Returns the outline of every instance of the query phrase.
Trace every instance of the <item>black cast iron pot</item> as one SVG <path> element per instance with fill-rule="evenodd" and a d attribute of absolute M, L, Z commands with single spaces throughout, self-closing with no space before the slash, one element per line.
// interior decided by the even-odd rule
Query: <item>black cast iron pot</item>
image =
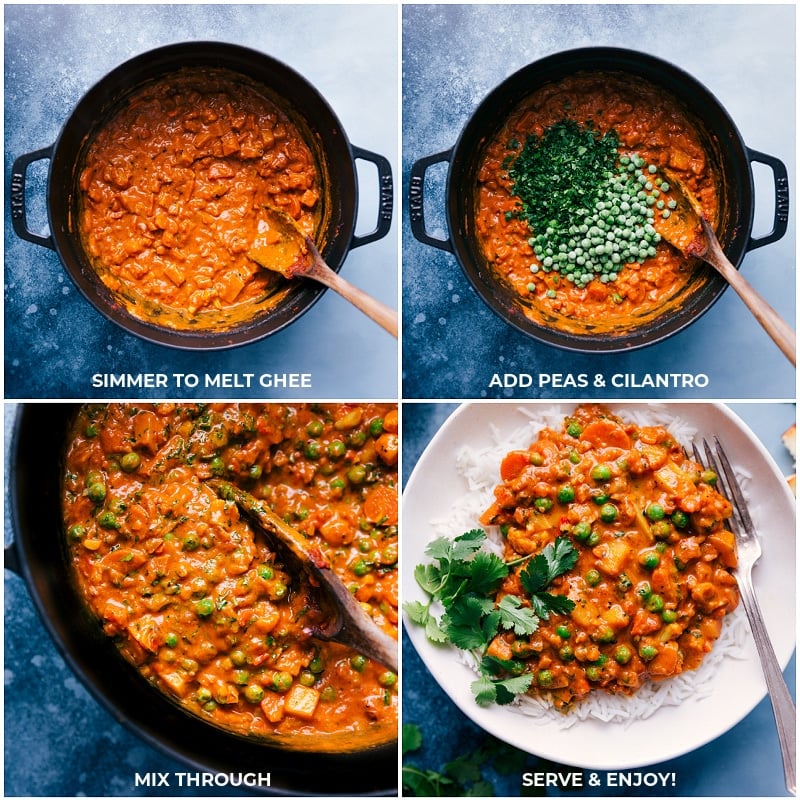
<path fill-rule="evenodd" d="M 175 330 L 134 317 L 102 283 L 82 248 L 76 225 L 79 198 L 77 188 L 83 153 L 94 133 L 102 127 L 125 97 L 142 85 L 184 67 L 220 67 L 242 75 L 259 84 L 300 129 L 313 152 L 322 174 L 324 208 L 322 226 L 317 238 L 323 256 L 332 269 L 339 271 L 349 250 L 384 237 L 390 229 L 393 210 L 393 184 L 390 164 L 385 157 L 351 145 L 336 115 L 316 89 L 294 70 L 265 54 L 233 44 L 214 42 L 188 42 L 164 47 L 137 56 L 111 71 L 85 94 L 66 121 L 54 145 L 18 157 L 13 164 L 10 192 L 12 224 L 18 237 L 56 251 L 77 288 L 107 318 L 146 340 L 183 349 L 219 349 L 251 342 L 277 332 L 306 312 L 326 289 L 311 281 L 296 281 L 274 309 L 224 329 Z M 44 236 L 29 230 L 26 219 L 26 175 L 30 163 L 50 159 L 46 191 L 49 235 Z M 355 236 L 358 205 L 358 180 L 355 163 L 358 159 L 373 163 L 377 167 L 379 187 L 378 221 L 374 231 Z"/>
<path fill-rule="evenodd" d="M 274 794 L 325 795 L 383 795 L 397 793 L 397 741 L 363 745 L 356 734 L 341 734 L 335 751 L 321 752 L 326 746 L 309 738 L 297 749 L 299 743 L 258 740 L 230 733 L 188 713 L 144 680 L 132 666 L 126 662 L 86 608 L 73 584 L 61 515 L 60 488 L 68 431 L 78 407 L 70 404 L 28 404 L 18 408 L 9 464 L 9 498 L 15 541 L 5 552 L 5 566 L 23 576 L 42 620 L 67 663 L 114 718 L 154 746 L 197 769 L 226 775 L 253 774 L 270 775 L 271 787 L 252 790 Z"/>
<path fill-rule="evenodd" d="M 781 239 L 788 226 L 788 181 L 786 168 L 778 158 L 747 148 L 731 118 L 713 95 L 692 76 L 663 60 L 635 51 L 600 47 L 566 51 L 543 58 L 514 73 L 491 92 L 472 114 L 452 149 L 421 158 L 413 164 L 410 175 L 409 208 L 412 234 L 422 243 L 453 253 L 464 273 L 483 301 L 502 319 L 530 337 L 561 348 L 588 353 L 625 351 L 656 343 L 687 327 L 714 304 L 728 284 L 707 266 L 697 267 L 679 303 L 672 303 L 667 312 L 636 327 L 615 333 L 601 332 L 570 333 L 538 323 L 525 316 L 513 291 L 498 281 L 485 262 L 476 239 L 474 202 L 478 169 L 483 149 L 501 128 L 515 107 L 540 87 L 579 72 L 614 72 L 642 79 L 676 98 L 700 129 L 705 149 L 719 180 L 721 216 L 717 232 L 727 256 L 737 268 L 748 251 Z M 434 164 L 448 162 L 445 197 L 448 239 L 437 238 L 427 231 L 423 206 L 426 173 Z M 754 211 L 753 161 L 769 166 L 774 180 L 775 199 L 772 231 L 758 239 L 751 236 Z"/>

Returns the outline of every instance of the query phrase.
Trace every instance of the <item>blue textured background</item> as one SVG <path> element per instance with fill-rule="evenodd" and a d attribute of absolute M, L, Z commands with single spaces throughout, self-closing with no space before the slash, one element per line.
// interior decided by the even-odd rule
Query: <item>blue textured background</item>
<path fill-rule="evenodd" d="M 397 10 L 394 6 L 278 5 L 27 5 L 5 7 L 5 170 L 8 177 L 14 158 L 53 144 L 64 122 L 85 92 L 113 68 L 136 55 L 162 45 L 191 40 L 226 41 L 259 50 L 288 64 L 312 83 L 336 113 L 352 144 L 388 157 L 398 182 L 397 75 Z M 240 373 L 312 372 L 312 391 L 260 390 L 262 397 L 394 397 L 397 392 L 397 341 L 330 290 L 301 319 L 264 341 L 227 351 L 202 354 L 173 350 L 144 342 L 107 321 L 77 292 L 54 251 L 17 239 L 5 210 L 5 396 L 10 398 L 163 397 L 163 390 L 92 390 L 89 381 L 93 372 Z M 384 239 L 352 250 L 341 271 L 342 276 L 394 308 L 397 304 L 398 221 Z M 361 203 L 357 233 L 372 231 L 377 218 L 378 188 L 374 166 L 359 161 Z M 48 229 L 44 199 L 46 160 L 30 168 L 28 199 L 29 228 L 40 232 Z M 204 393 L 207 397 L 242 397 L 254 392 L 231 389 Z M 172 389 L 168 396 L 186 396 Z"/>
<path fill-rule="evenodd" d="M 676 786 L 663 789 L 594 790 L 585 788 L 578 791 L 551 789 L 537 791 L 548 796 L 663 796 L 712 797 L 787 796 L 774 720 L 768 699 L 764 699 L 743 721 L 714 741 L 679 758 L 643 769 L 637 772 L 675 772 Z M 415 723 L 423 730 L 423 749 L 405 756 L 404 762 L 422 769 L 442 770 L 444 764 L 459 756 L 474 752 L 488 736 L 459 711 L 428 673 L 408 638 L 403 639 L 403 723 Z M 787 476 L 794 469 L 791 457 L 781 442 L 781 435 L 795 420 L 794 404 L 734 404 L 730 407 L 748 424 Z M 442 424 L 457 406 L 450 404 L 409 403 L 403 406 L 403 469 L 404 485 L 425 447 Z M 521 771 L 552 772 L 556 767 L 533 756 L 527 756 L 524 769 L 505 776 L 488 767 L 483 775 L 492 782 L 497 796 L 519 796 L 521 792 Z M 796 663 L 794 655 L 784 673 L 794 697 Z M 787 609 L 787 621 L 791 624 L 794 619 L 791 609 Z M 414 566 L 405 563 L 406 570 Z"/>
<path fill-rule="evenodd" d="M 410 168 L 419 158 L 452 148 L 472 113 L 492 89 L 523 66 L 558 51 L 589 46 L 615 46 L 643 50 L 678 65 L 705 85 L 729 112 L 748 147 L 779 157 L 787 166 L 793 193 L 795 150 L 795 9 L 793 5 L 691 5 L 666 3 L 635 5 L 408 5 L 403 8 L 403 171 L 406 207 Z M 629 354 L 595 356 L 572 354 L 535 342 L 503 323 L 477 296 L 452 255 L 417 242 L 406 225 L 403 231 L 403 303 L 404 315 L 403 390 L 406 398 L 573 397 L 574 389 L 507 390 L 488 387 L 493 373 L 669 372 L 706 373 L 711 379 L 707 389 L 635 391 L 637 397 L 794 398 L 795 372 L 730 288 L 704 317 L 670 340 Z M 793 326 L 795 314 L 795 231 L 792 222 L 785 238 L 746 255 L 741 272 Z M 430 169 L 425 191 L 427 231 L 445 239 L 444 194 L 445 164 Z M 759 237 L 771 229 L 772 183 L 761 167 L 756 168 L 756 216 L 753 233 Z M 632 391 L 589 388 L 586 397 L 628 397 Z"/>

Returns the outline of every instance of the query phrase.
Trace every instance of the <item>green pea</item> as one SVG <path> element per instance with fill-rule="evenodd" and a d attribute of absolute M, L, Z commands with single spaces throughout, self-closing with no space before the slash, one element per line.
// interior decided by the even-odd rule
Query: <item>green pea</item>
<path fill-rule="evenodd" d="M 554 682 L 554 677 L 552 671 L 545 669 L 538 671 L 537 677 L 537 681 L 538 685 L 544 688 L 547 688 L 552 686 Z"/>
<path fill-rule="evenodd" d="M 385 671 L 378 676 L 378 683 L 385 687 L 390 687 L 395 685 L 397 681 L 397 676 L 394 672 L 390 671 Z"/>
<path fill-rule="evenodd" d="M 313 420 L 307 424 L 306 429 L 306 433 L 310 436 L 316 438 L 320 436 L 324 430 L 324 426 L 322 422 L 318 420 Z"/>
<path fill-rule="evenodd" d="M 199 600 L 195 605 L 195 610 L 198 616 L 205 617 L 210 616 L 214 610 L 214 601 L 210 598 L 206 597 Z"/>
<path fill-rule="evenodd" d="M 249 681 L 249 675 L 248 671 L 244 670 L 237 670 L 234 674 L 234 682 L 238 685 L 247 685 Z"/>
<path fill-rule="evenodd" d="M 537 510 L 541 512 L 546 512 L 553 508 L 553 502 L 550 498 L 546 497 L 541 497 L 534 500 L 534 505 Z"/>
<path fill-rule="evenodd" d="M 210 713 L 216 710 L 218 706 L 216 702 L 213 699 L 203 704 L 203 710 Z"/>
<path fill-rule="evenodd" d="M 315 460 L 319 458 L 321 454 L 321 448 L 319 443 L 315 441 L 308 441 L 305 446 L 304 451 L 305 455 L 308 459 Z"/>
<path fill-rule="evenodd" d="M 632 651 L 625 645 L 621 644 L 616 647 L 614 651 L 614 658 L 617 663 L 621 665 L 627 664 L 632 657 Z"/>
<path fill-rule="evenodd" d="M 646 507 L 645 512 L 646 516 L 653 522 L 661 520 L 665 517 L 665 510 L 659 503 L 651 503 Z"/>
<path fill-rule="evenodd" d="M 573 501 L 575 497 L 575 492 L 574 487 L 569 485 L 565 485 L 560 487 L 557 494 L 557 498 L 559 502 L 564 504 L 569 503 Z"/>
<path fill-rule="evenodd" d="M 195 697 L 198 703 L 203 704 L 207 703 L 213 699 L 213 696 L 210 690 L 205 687 L 199 687 L 196 693 Z"/>
<path fill-rule="evenodd" d="M 105 499 L 107 492 L 105 484 L 101 482 L 98 482 L 88 485 L 86 492 L 88 498 L 93 502 L 97 504 L 102 503 Z"/>
<path fill-rule="evenodd" d="M 283 671 L 278 671 L 273 677 L 272 683 L 275 690 L 280 693 L 285 693 L 292 687 L 293 679 L 291 673 Z"/>
<path fill-rule="evenodd" d="M 168 632 L 165 637 L 165 645 L 171 648 L 176 647 L 179 641 L 179 638 L 176 633 L 172 632 Z"/>
<path fill-rule="evenodd" d="M 334 460 L 340 460 L 346 453 L 346 447 L 343 441 L 337 439 L 330 442 L 327 446 L 327 453 L 328 457 Z"/>
<path fill-rule="evenodd" d="M 138 453 L 134 452 L 129 452 L 122 456 L 120 460 L 120 466 L 123 471 L 127 473 L 131 473 L 137 470 L 141 463 L 141 459 Z"/>
<path fill-rule="evenodd" d="M 569 460 L 572 464 L 577 465 L 582 460 L 580 455 L 577 451 L 573 450 L 569 454 Z"/>
<path fill-rule="evenodd" d="M 600 543 L 601 538 L 600 533 L 596 531 L 591 531 L 591 532 L 585 541 L 585 544 L 589 547 L 593 547 Z"/>
<path fill-rule="evenodd" d="M 646 599 L 645 606 L 650 612 L 661 612 L 664 607 L 664 602 L 663 597 L 657 594 L 652 594 Z"/>
<path fill-rule="evenodd" d="M 684 511 L 676 510 L 671 516 L 672 523 L 678 528 L 683 528 L 687 527 L 689 523 L 689 519 L 688 515 Z"/>
<path fill-rule="evenodd" d="M 658 653 L 657 647 L 650 645 L 642 645 L 639 649 L 639 656 L 645 661 L 650 661 L 655 658 Z"/>
<path fill-rule="evenodd" d="M 246 654 L 240 649 L 235 649 L 230 654 L 230 658 L 234 666 L 240 667 L 244 666 L 247 662 L 246 658 Z"/>
<path fill-rule="evenodd" d="M 579 438 L 582 432 L 582 428 L 580 424 L 575 421 L 568 423 L 566 430 L 568 435 L 574 438 Z"/>
<path fill-rule="evenodd" d="M 84 526 L 79 524 L 75 524 L 70 527 L 68 531 L 68 536 L 72 539 L 77 541 L 84 537 L 86 533 L 86 530 Z"/>
<path fill-rule="evenodd" d="M 94 470 L 87 472 L 85 480 L 85 484 L 87 488 L 96 483 L 104 483 L 104 477 L 102 472 Z"/>
<path fill-rule="evenodd" d="M 620 593 L 623 594 L 629 590 L 632 586 L 632 582 L 628 576 L 624 573 L 622 573 L 619 578 L 617 584 L 617 588 Z"/>
<path fill-rule="evenodd" d="M 324 663 L 321 657 L 315 656 L 309 663 L 308 668 L 313 674 L 317 675 L 324 671 Z"/>
<path fill-rule="evenodd" d="M 355 431 L 348 436 L 348 442 L 352 448 L 358 449 L 362 447 L 366 441 L 367 437 L 363 431 Z"/>
<path fill-rule="evenodd" d="M 358 485 L 364 482 L 367 473 L 365 465 L 355 465 L 350 468 L 347 473 L 347 478 L 350 483 Z"/>
<path fill-rule="evenodd" d="M 100 514 L 97 518 L 97 524 L 104 529 L 120 529 L 120 524 L 115 513 L 107 511 Z"/>
<path fill-rule="evenodd" d="M 332 490 L 339 491 L 344 489 L 346 484 L 341 478 L 336 478 L 331 481 L 329 485 Z"/>
<path fill-rule="evenodd" d="M 602 643 L 604 644 L 614 642 L 616 638 L 614 631 L 610 626 L 606 626 L 599 629 L 592 637 L 595 642 Z"/>
<path fill-rule="evenodd" d="M 369 424 L 369 430 L 370 434 L 373 438 L 377 438 L 383 433 L 384 429 L 384 424 L 382 418 L 374 418 Z"/>
<path fill-rule="evenodd" d="M 586 668 L 585 673 L 587 680 L 594 682 L 596 682 L 600 680 L 602 676 L 602 673 L 600 668 L 596 666 L 590 666 Z"/>
<path fill-rule="evenodd" d="M 534 466 L 542 466 L 544 463 L 544 457 L 539 453 L 530 453 L 529 459 L 530 463 Z"/>
<path fill-rule="evenodd" d="M 274 572 L 271 566 L 267 564 L 262 564 L 257 567 L 257 573 L 259 577 L 265 580 L 270 580 L 274 577 Z"/>
<path fill-rule="evenodd" d="M 216 456 L 211 460 L 210 465 L 210 469 L 213 475 L 218 476 L 222 476 L 225 472 L 225 465 L 223 460 L 220 456 Z"/>
<path fill-rule="evenodd" d="M 352 572 L 360 577 L 362 577 L 372 571 L 374 565 L 362 558 L 356 561 L 351 567 Z"/>
<path fill-rule="evenodd" d="M 301 685 L 308 687 L 313 686 L 316 682 L 316 676 L 309 670 L 303 670 L 300 674 L 298 679 Z"/>
<path fill-rule="evenodd" d="M 654 550 L 640 552 L 638 560 L 640 564 L 645 568 L 651 570 L 655 569 L 660 564 L 660 555 Z"/>
<path fill-rule="evenodd" d="M 582 521 L 575 524 L 573 528 L 573 536 L 579 541 L 586 541 L 591 533 L 591 526 L 588 522 Z"/>
<path fill-rule="evenodd" d="M 274 600 L 278 600 L 283 599 L 286 595 L 288 591 L 287 585 L 283 582 L 277 581 L 272 587 L 269 593 L 270 599 Z"/>
<path fill-rule="evenodd" d="M 588 585 L 593 587 L 599 585 L 602 579 L 602 577 L 599 571 L 595 569 L 591 569 L 587 571 L 584 577 L 585 580 Z"/>
<path fill-rule="evenodd" d="M 596 464 L 592 469 L 590 474 L 593 480 L 600 482 L 611 480 L 611 468 L 606 464 Z"/>
<path fill-rule="evenodd" d="M 199 547 L 200 543 L 199 538 L 195 533 L 188 533 L 185 537 L 182 543 L 182 549 L 186 551 L 191 551 L 195 550 Z"/>
<path fill-rule="evenodd" d="M 661 520 L 654 523 L 651 527 L 651 532 L 656 539 L 667 539 L 671 533 L 671 525 L 665 520 Z"/>
<path fill-rule="evenodd" d="M 252 480 L 257 480 L 261 478 L 263 473 L 263 469 L 261 465 L 257 464 L 253 464 L 248 471 L 248 477 Z"/>
<path fill-rule="evenodd" d="M 323 688 L 320 694 L 321 700 L 326 702 L 330 702 L 335 701 L 337 697 L 337 693 L 335 687 L 327 686 Z"/>
<path fill-rule="evenodd" d="M 599 492 L 593 492 L 591 496 L 593 502 L 597 505 L 604 505 L 610 500 L 610 496 L 607 492 L 601 491 Z"/>
<path fill-rule="evenodd" d="M 263 688 L 257 684 L 248 684 L 245 689 L 244 692 L 245 699 L 252 704 L 260 703 L 263 698 L 265 693 Z"/>
<path fill-rule="evenodd" d="M 569 628 L 565 625 L 561 624 L 556 627 L 556 634 L 562 639 L 569 639 L 571 636 L 571 632 Z"/>
<path fill-rule="evenodd" d="M 350 664 L 353 669 L 358 672 L 362 672 L 365 668 L 367 663 L 367 658 L 360 654 L 355 654 L 350 659 Z"/>
<path fill-rule="evenodd" d="M 95 438 L 98 433 L 98 429 L 94 423 L 90 423 L 85 429 L 84 434 L 87 438 Z"/>
<path fill-rule="evenodd" d="M 668 624 L 673 623 L 677 621 L 678 615 L 677 611 L 673 609 L 664 609 L 661 613 L 661 617 L 663 621 Z"/>
<path fill-rule="evenodd" d="M 610 523 L 614 522 L 617 517 L 617 508 L 611 503 L 605 503 L 600 509 L 600 517 L 603 522 Z"/>
<path fill-rule="evenodd" d="M 563 645 L 559 650 L 559 656 L 562 661 L 568 662 L 573 661 L 575 657 L 573 648 L 568 645 Z"/>
<path fill-rule="evenodd" d="M 711 486 L 716 486 L 718 478 L 717 474 L 712 470 L 706 469 L 701 473 L 700 478 L 701 481 Z"/>

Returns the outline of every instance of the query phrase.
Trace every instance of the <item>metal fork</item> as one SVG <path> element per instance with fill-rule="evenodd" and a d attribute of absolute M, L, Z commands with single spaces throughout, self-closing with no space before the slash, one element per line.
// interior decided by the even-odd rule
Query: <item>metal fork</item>
<path fill-rule="evenodd" d="M 755 594 L 752 579 L 752 569 L 761 554 L 761 547 L 741 489 L 732 467 L 718 439 L 715 435 L 714 439 L 716 458 L 708 442 L 703 440 L 705 461 L 693 443 L 694 459 L 706 468 L 712 469 L 717 475 L 717 487 L 733 505 L 733 513 L 728 523 L 736 538 L 738 554 L 738 565 L 736 573 L 741 599 L 747 615 L 761 662 L 776 723 L 787 788 L 792 795 L 796 795 L 796 720 L 795 707 L 769 639 Z M 717 458 L 722 470 L 717 466 Z"/>

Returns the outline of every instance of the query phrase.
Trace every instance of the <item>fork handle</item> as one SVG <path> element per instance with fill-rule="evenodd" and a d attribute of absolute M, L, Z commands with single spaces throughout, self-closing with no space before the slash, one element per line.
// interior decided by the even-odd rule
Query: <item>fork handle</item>
<path fill-rule="evenodd" d="M 776 723 L 787 788 L 792 795 L 796 795 L 796 718 L 795 707 L 768 636 L 753 587 L 751 574 L 748 569 L 745 574 L 740 576 L 740 594 L 748 618 L 762 666 Z"/>

